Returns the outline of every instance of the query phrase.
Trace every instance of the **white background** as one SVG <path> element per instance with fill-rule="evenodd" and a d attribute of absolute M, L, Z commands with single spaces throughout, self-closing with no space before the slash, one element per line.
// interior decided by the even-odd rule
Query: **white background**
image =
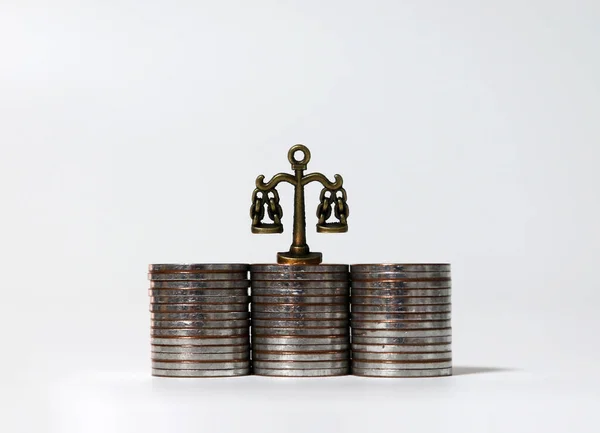
<path fill-rule="evenodd" d="M 600 4 L 597 0 L 311 1 L 52 1 L 2 0 L 0 4 L 0 241 L 2 329 L 0 430 L 4 432 L 247 431 L 267 432 L 322 431 L 598 432 L 599 376 L 598 261 L 600 257 L 598 148 L 600 136 Z M 281 187 L 286 233 L 278 236 L 252 236 L 248 212 L 255 176 L 289 170 L 286 150 L 295 143 L 305 143 L 313 152 L 309 170 L 343 174 L 351 212 L 348 235 L 314 234 L 318 188 L 313 184 L 307 191 L 309 245 L 330 263 L 385 262 L 451 262 L 453 267 L 454 378 L 391 380 L 350 378 L 287 380 L 253 377 L 211 380 L 173 380 L 150 378 L 147 264 L 165 262 L 274 262 L 275 253 L 290 246 L 292 188 Z"/>

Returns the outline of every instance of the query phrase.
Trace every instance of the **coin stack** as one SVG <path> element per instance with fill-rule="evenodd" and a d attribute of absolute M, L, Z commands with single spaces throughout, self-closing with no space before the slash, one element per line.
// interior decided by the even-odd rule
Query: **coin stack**
<path fill-rule="evenodd" d="M 451 375 L 451 289 L 450 264 L 368 264 L 370 265 L 351 265 L 351 291 L 352 371 L 354 375 L 381 377 L 434 377 Z"/>
<path fill-rule="evenodd" d="M 334 376 L 349 374 L 349 282 L 347 265 L 251 265 L 252 322 L 252 360 L 254 373 L 258 375 L 299 377 Z"/>
<path fill-rule="evenodd" d="M 156 376 L 177 377 L 213 377 L 246 375 L 250 373 L 250 363 L 248 295 L 248 264 L 155 264 L 149 266 L 152 362 L 152 374 Z"/>

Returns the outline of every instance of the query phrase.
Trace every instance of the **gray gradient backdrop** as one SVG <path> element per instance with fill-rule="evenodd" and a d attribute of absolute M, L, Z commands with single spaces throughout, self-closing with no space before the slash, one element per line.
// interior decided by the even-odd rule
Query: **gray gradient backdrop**
<path fill-rule="evenodd" d="M 5 1 L 0 2 L 0 250 L 2 325 L 0 430 L 7 432 L 252 431 L 270 432 L 323 431 L 597 432 L 599 335 L 598 302 L 599 217 L 600 7 L 596 0 L 412 1 Z M 291 189 L 281 187 L 286 232 L 279 236 L 252 236 L 248 212 L 255 175 L 288 170 L 287 148 L 301 142 L 312 149 L 311 170 L 344 175 L 351 212 L 348 235 L 315 235 L 317 186 L 307 190 L 309 244 L 329 262 L 452 262 L 455 378 L 432 380 L 370 380 L 358 378 L 279 380 L 254 377 L 200 381 L 151 379 L 146 264 L 162 262 L 269 262 L 290 245 Z"/>

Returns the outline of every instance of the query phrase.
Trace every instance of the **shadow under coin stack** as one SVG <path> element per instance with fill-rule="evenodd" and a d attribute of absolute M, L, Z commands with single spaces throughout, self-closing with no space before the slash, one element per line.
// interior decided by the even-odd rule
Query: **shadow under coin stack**
<path fill-rule="evenodd" d="M 354 375 L 382 377 L 427 377 L 448 376 L 452 374 L 451 333 L 451 289 L 450 264 L 372 264 L 372 265 L 351 265 L 352 305 L 351 325 L 352 335 L 352 371 Z"/>
<path fill-rule="evenodd" d="M 213 377 L 246 375 L 250 373 L 248 290 L 248 264 L 156 264 L 149 266 L 152 358 L 152 374 L 156 376 L 179 377 Z"/>
<path fill-rule="evenodd" d="M 349 375 L 349 286 L 347 265 L 251 265 L 252 323 L 252 357 L 253 367 L 255 375 L 302 377 Z"/>

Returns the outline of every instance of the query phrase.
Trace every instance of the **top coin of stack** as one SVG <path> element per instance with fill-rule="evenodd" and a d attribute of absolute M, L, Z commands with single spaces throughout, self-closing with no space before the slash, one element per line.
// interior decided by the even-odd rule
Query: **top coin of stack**
<path fill-rule="evenodd" d="M 248 264 L 155 264 L 149 266 L 152 358 L 152 374 L 156 376 L 179 377 L 210 377 L 247 375 L 250 371 L 248 292 Z"/>
<path fill-rule="evenodd" d="M 255 374 L 269 376 L 293 376 L 297 377 L 345 375 L 349 373 L 349 286 L 347 265 L 273 265 L 251 265 L 252 321 L 252 361 Z"/>
<path fill-rule="evenodd" d="M 451 289 L 450 264 L 370 264 L 370 265 L 351 265 L 351 292 L 352 370 L 354 375 L 385 377 L 427 377 L 451 375 Z"/>

